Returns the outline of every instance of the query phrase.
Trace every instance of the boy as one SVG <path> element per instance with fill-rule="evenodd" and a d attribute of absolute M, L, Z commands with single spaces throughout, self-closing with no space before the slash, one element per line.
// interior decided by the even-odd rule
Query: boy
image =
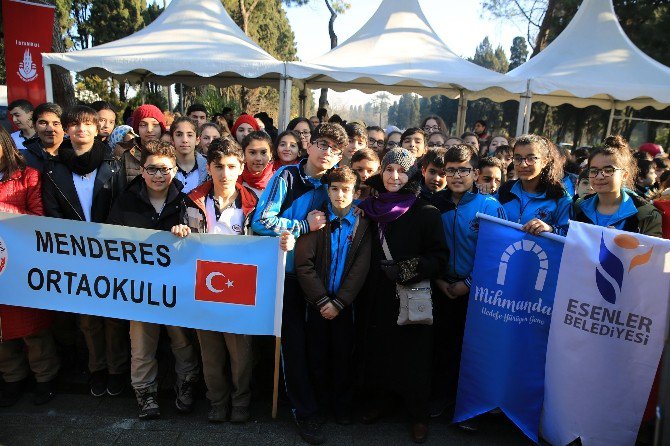
<path fill-rule="evenodd" d="M 352 156 L 351 163 L 351 168 L 357 173 L 361 180 L 359 191 L 359 195 L 356 201 L 360 202 L 368 197 L 370 193 L 370 187 L 364 183 L 370 177 L 379 172 L 380 162 L 378 155 L 373 149 L 364 149 L 358 151 Z"/>
<path fill-rule="evenodd" d="M 186 197 L 179 189 L 173 180 L 176 173 L 176 153 L 172 144 L 156 141 L 150 141 L 141 153 L 141 175 L 132 180 L 117 200 L 110 212 L 108 223 L 117 225 L 148 229 L 170 231 L 172 227 L 181 223 L 180 218 L 184 211 L 183 203 Z M 160 410 L 157 400 L 158 384 L 157 380 L 158 370 L 156 355 L 161 326 L 156 324 L 130 321 L 131 361 L 131 380 L 136 396 L 139 408 L 139 419 L 146 420 L 160 417 Z M 173 326 L 164 326 L 171 341 L 171 348 L 175 358 L 175 368 L 177 375 L 175 407 L 179 412 L 186 413 L 191 411 L 194 403 L 193 390 L 194 383 L 198 381 L 199 367 L 196 351 L 190 340 L 187 329 Z"/>
<path fill-rule="evenodd" d="M 205 123 L 207 122 L 208 111 L 205 105 L 198 103 L 196 103 L 189 106 L 186 112 L 186 117 L 190 118 L 197 125 L 198 129 Z"/>
<path fill-rule="evenodd" d="M 352 360 L 354 341 L 354 324 L 352 304 L 364 284 L 370 265 L 371 235 L 368 221 L 355 215 L 353 211 L 353 201 L 358 193 L 360 179 L 354 171 L 347 167 L 339 167 L 330 172 L 325 180 L 328 188 L 327 223 L 322 229 L 305 235 L 300 238 L 296 246 L 295 260 L 298 279 L 308 305 L 305 326 L 307 349 L 308 367 L 313 378 L 312 385 L 320 413 L 325 416 L 331 403 L 337 424 L 351 425 L 351 408 L 353 396 Z"/>
<path fill-rule="evenodd" d="M 573 198 L 573 202 L 575 202 L 579 199 L 591 194 L 595 193 L 595 192 L 590 183 L 590 180 L 588 176 L 588 169 L 583 169 L 580 173 L 578 177 L 576 192 Z"/>
<path fill-rule="evenodd" d="M 98 131 L 97 114 L 92 108 L 85 106 L 75 106 L 65 111 L 61 119 L 69 138 L 63 141 L 58 150 L 58 157 L 44 169 L 43 196 L 45 216 L 98 223 L 106 223 L 109 211 L 119 192 L 119 170 L 116 161 L 106 155 L 108 146 L 96 138 Z M 128 326 L 126 321 L 110 318 L 82 314 L 79 316 L 80 328 L 83 333 L 89 353 L 88 366 L 90 374 L 90 393 L 97 398 L 107 394 L 113 396 L 120 395 L 124 386 L 124 375 L 128 369 Z"/>
<path fill-rule="evenodd" d="M 368 126 L 367 129 L 367 147 L 375 151 L 379 155 L 384 151 L 385 143 L 385 130 L 378 126 Z"/>
<path fill-rule="evenodd" d="M 421 197 L 429 201 L 433 194 L 442 190 L 447 186 L 447 179 L 445 169 L 445 159 L 446 149 L 429 150 L 421 160 L 421 170 L 422 174 L 421 191 Z"/>
<path fill-rule="evenodd" d="M 283 167 L 275 173 L 260 199 L 252 223 L 252 230 L 261 235 L 276 236 L 287 229 L 297 237 L 324 228 L 327 216 L 321 210 L 327 202 L 327 190 L 320 178 L 341 160 L 343 151 L 347 148 L 348 138 L 343 128 L 337 124 L 326 123 L 318 126 L 312 134 L 307 149 L 307 157 L 298 164 Z M 292 405 L 296 424 L 302 439 L 315 445 L 324 441 L 317 415 L 318 407 L 313 390 L 309 382 L 309 371 L 306 360 L 306 336 L 304 323 L 306 305 L 295 274 L 293 256 L 289 253 L 286 262 L 282 332 L 281 339 L 285 381 L 288 396 Z"/>
<path fill-rule="evenodd" d="M 42 103 L 33 111 L 33 125 L 36 131 L 36 136 L 25 142 L 24 149 L 19 148 L 26 161 L 27 165 L 36 169 L 42 172 L 45 164 L 51 162 L 58 155 L 58 150 L 64 139 L 64 130 L 61 122 L 62 110 L 59 105 L 52 103 Z"/>
<path fill-rule="evenodd" d="M 439 416 L 449 403 L 455 399 L 468 298 L 479 224 L 475 213 L 479 212 L 505 219 L 503 207 L 492 195 L 485 195 L 472 192 L 474 183 L 478 176 L 478 156 L 470 145 L 462 144 L 450 148 L 445 155 L 445 170 L 447 177 L 447 189 L 432 196 L 431 203 L 440 210 L 448 247 L 451 254 L 444 280 L 436 280 L 437 289 L 434 301 L 435 364 L 433 375 L 433 391 L 431 407 L 431 417 Z"/>
<path fill-rule="evenodd" d="M 427 137 L 425 131 L 422 129 L 413 127 L 406 130 L 401 136 L 401 140 L 402 148 L 406 149 L 418 160 L 424 155 L 426 151 Z"/>
<path fill-rule="evenodd" d="M 186 199 L 185 222 L 172 228 L 173 234 L 184 237 L 192 232 L 231 235 L 250 235 L 250 219 L 257 201 L 254 191 L 236 182 L 243 169 L 243 156 L 241 147 L 231 139 L 217 139 L 211 145 L 207 157 L 207 170 L 212 179 L 204 183 L 191 192 Z M 250 384 L 252 371 L 252 336 L 203 330 L 196 330 L 200 342 L 204 377 L 207 387 L 207 397 L 211 405 L 207 420 L 213 423 L 226 421 L 230 413 L 230 421 L 234 423 L 245 423 L 249 418 L 249 407 L 251 396 Z M 282 238 L 283 248 L 293 247 L 293 236 L 286 231 Z M 226 372 L 230 368 L 231 376 Z"/>
<path fill-rule="evenodd" d="M 208 177 L 206 160 L 203 155 L 196 151 L 196 147 L 200 141 L 200 129 L 196 123 L 191 119 L 187 117 L 178 117 L 172 124 L 170 128 L 170 133 L 176 152 L 177 171 L 176 178 L 183 185 L 182 192 L 186 195 L 205 181 Z"/>
<path fill-rule="evenodd" d="M 367 132 L 364 126 L 358 123 L 351 123 L 345 125 L 345 130 L 347 134 L 349 143 L 347 148 L 344 150 L 342 159 L 339 165 L 342 166 L 351 166 L 351 157 L 358 151 L 367 148 Z"/>
<path fill-rule="evenodd" d="M 35 130 L 32 123 L 32 115 L 34 108 L 30 102 L 24 99 L 18 99 L 10 103 L 7 108 L 8 112 L 8 116 L 11 116 L 11 120 L 18 130 L 12 133 L 11 136 L 14 141 L 17 148 L 22 150 L 24 147 L 23 142 L 31 138 L 35 135 Z"/>
<path fill-rule="evenodd" d="M 124 145 L 125 149 L 121 156 L 121 169 L 122 173 L 120 177 L 123 185 L 129 183 L 141 173 L 141 166 L 140 161 L 142 149 L 151 141 L 158 141 L 166 131 L 166 127 L 164 114 L 155 105 L 145 104 L 135 109 L 132 115 L 132 126 L 134 133 L 140 135 L 130 142 Z"/>
<path fill-rule="evenodd" d="M 503 164 L 503 170 L 507 170 L 508 166 L 512 165 L 513 155 L 513 150 L 511 146 L 507 145 L 502 145 L 497 147 L 494 153 L 494 157 L 500 160 Z"/>
<path fill-rule="evenodd" d="M 111 104 L 105 101 L 96 101 L 91 104 L 91 108 L 96 110 L 98 118 L 98 135 L 102 141 L 106 142 L 109 137 L 116 126 L 117 112 Z"/>
<path fill-rule="evenodd" d="M 476 133 L 472 132 L 466 132 L 461 135 L 461 138 L 465 144 L 468 144 L 474 147 L 478 154 L 481 152 L 479 143 L 480 145 L 479 139 Z"/>
<path fill-rule="evenodd" d="M 479 174 L 476 181 L 476 186 L 481 194 L 495 194 L 503 181 L 503 163 L 497 158 L 488 156 L 479 160 Z"/>

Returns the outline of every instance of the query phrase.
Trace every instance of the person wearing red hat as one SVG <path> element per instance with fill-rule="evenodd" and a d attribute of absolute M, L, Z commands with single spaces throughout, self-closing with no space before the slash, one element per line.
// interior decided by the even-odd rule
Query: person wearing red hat
<path fill-rule="evenodd" d="M 159 108 L 150 104 L 144 104 L 135 109 L 132 115 L 132 126 L 135 133 L 140 135 L 128 143 L 126 149 L 121 156 L 121 168 L 122 172 L 120 178 L 124 185 L 130 183 L 140 172 L 141 163 L 140 165 L 141 152 L 148 142 L 161 139 L 162 134 L 166 132 L 165 116 Z"/>
<path fill-rule="evenodd" d="M 259 131 L 260 128 L 256 120 L 252 115 L 246 114 L 242 114 L 235 122 L 231 130 L 233 136 L 240 145 L 245 136 L 254 131 Z"/>
<path fill-rule="evenodd" d="M 653 158 L 663 153 L 663 149 L 660 145 L 648 142 L 643 144 L 639 147 L 638 151 L 648 153 Z"/>

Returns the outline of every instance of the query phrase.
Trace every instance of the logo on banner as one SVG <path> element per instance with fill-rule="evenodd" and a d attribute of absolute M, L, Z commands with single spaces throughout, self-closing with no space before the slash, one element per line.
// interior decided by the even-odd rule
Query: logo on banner
<path fill-rule="evenodd" d="M 511 258 L 515 253 L 523 251 L 535 253 L 539 261 L 539 269 L 535 284 L 535 290 L 539 291 L 543 291 L 549 265 L 548 257 L 545 251 L 536 242 L 529 240 L 522 240 L 509 245 L 502 255 L 500 261 L 498 269 L 497 284 L 500 285 L 505 285 L 508 265 Z"/>
<path fill-rule="evenodd" d="M 18 73 L 21 79 L 26 82 L 30 82 L 34 80 L 38 75 L 36 67 L 29 49 L 26 49 L 24 53 L 23 60 L 19 62 L 19 66 Z"/>
<path fill-rule="evenodd" d="M 601 295 L 608 303 L 615 304 L 618 296 L 620 296 L 622 289 L 625 270 L 624 264 L 622 260 L 608 249 L 604 239 L 604 234 L 601 234 L 601 238 L 599 256 L 599 266 L 596 267 L 596 284 Z M 636 250 L 640 247 L 640 243 L 634 236 L 626 234 L 621 234 L 614 237 L 614 241 L 617 246 L 626 250 Z M 636 255 L 631 260 L 628 268 L 628 272 L 638 266 L 644 265 L 650 261 L 653 251 L 653 247 L 646 252 Z"/>
<path fill-rule="evenodd" d="M 0 273 L 1 275 L 4 271 L 6 267 L 7 263 L 8 252 L 7 251 L 7 247 L 3 239 L 1 237 L 0 240 Z"/>
<path fill-rule="evenodd" d="M 256 300 L 257 266 L 220 262 L 198 260 L 196 266 L 195 300 L 213 302 L 255 306 Z"/>

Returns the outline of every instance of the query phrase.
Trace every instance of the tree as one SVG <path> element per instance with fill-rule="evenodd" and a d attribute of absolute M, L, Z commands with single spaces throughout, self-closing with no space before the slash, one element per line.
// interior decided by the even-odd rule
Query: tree
<path fill-rule="evenodd" d="M 510 71 L 516 68 L 526 62 L 528 55 L 528 49 L 527 44 L 525 38 L 521 36 L 518 36 L 513 39 L 512 45 L 510 48 L 510 58 L 509 69 Z"/>

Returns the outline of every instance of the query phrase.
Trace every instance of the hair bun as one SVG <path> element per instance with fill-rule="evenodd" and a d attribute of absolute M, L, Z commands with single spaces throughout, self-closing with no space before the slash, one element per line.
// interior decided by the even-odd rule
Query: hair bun
<path fill-rule="evenodd" d="M 612 135 L 605 138 L 604 142 L 604 146 L 606 147 L 620 149 L 628 149 L 628 143 L 625 138 L 620 135 Z"/>

